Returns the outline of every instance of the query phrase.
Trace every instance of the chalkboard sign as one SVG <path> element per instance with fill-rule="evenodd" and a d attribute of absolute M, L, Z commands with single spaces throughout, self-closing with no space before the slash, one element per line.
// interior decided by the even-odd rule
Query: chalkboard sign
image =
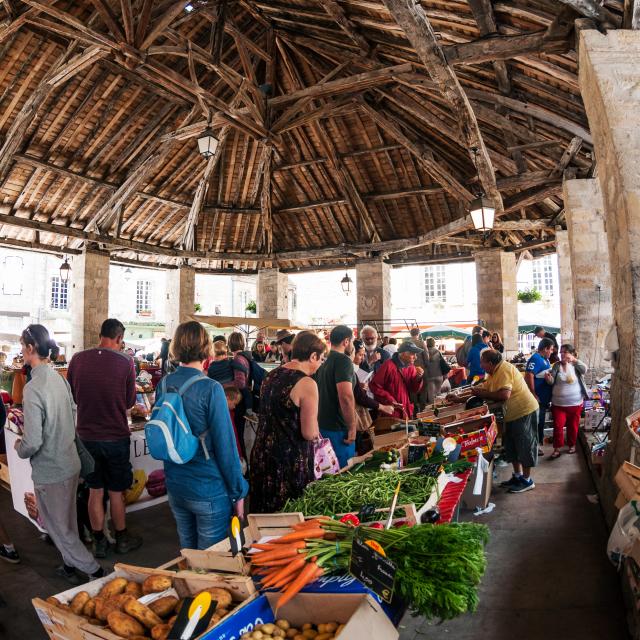
<path fill-rule="evenodd" d="M 350 566 L 350 573 L 364 585 L 379 596 L 387 603 L 391 603 L 393 596 L 396 568 L 393 563 L 358 538 L 353 539 Z"/>
<path fill-rule="evenodd" d="M 420 467 L 419 474 L 428 477 L 437 478 L 439 475 L 442 464 L 438 463 L 429 463 L 427 462 Z"/>

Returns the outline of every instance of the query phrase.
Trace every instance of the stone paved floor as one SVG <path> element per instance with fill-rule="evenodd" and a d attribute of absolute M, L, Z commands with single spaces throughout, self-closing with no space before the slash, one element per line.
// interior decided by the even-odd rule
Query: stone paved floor
<path fill-rule="evenodd" d="M 476 639 L 480 638 L 530 640 L 625 640 L 626 634 L 622 598 L 617 578 L 605 557 L 606 534 L 598 506 L 587 501 L 586 496 L 594 491 L 582 457 L 566 455 L 555 462 L 543 457 L 535 477 L 537 486 L 534 491 L 521 495 L 509 495 L 496 488 L 492 500 L 497 504 L 494 512 L 480 518 L 491 528 L 491 541 L 488 547 L 489 565 L 480 592 L 480 606 L 476 613 L 439 625 L 406 616 L 400 630 L 402 640 Z M 64 589 L 66 584 L 52 575 L 59 561 L 56 551 L 39 540 L 33 527 L 12 509 L 9 493 L 0 488 L 0 516 L 16 542 L 23 559 L 19 566 L 0 562 L 0 639 L 5 640 L 43 640 L 47 637 L 35 614 L 30 601 L 33 596 L 46 596 Z M 130 518 L 130 527 L 145 537 L 145 546 L 126 556 L 110 556 L 108 562 L 122 561 L 145 566 L 156 566 L 177 555 L 178 546 L 173 521 L 167 506 L 163 505 L 133 514 Z M 469 513 L 462 512 L 462 519 L 472 518 Z"/>

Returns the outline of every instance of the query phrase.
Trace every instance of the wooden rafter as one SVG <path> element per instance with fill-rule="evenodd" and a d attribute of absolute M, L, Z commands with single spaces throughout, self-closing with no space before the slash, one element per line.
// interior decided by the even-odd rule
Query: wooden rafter
<path fill-rule="evenodd" d="M 607 9 L 597 0 L 561 0 L 559 1 L 571 7 L 577 12 L 585 17 L 593 19 L 601 23 L 606 26 L 616 27 L 620 25 L 620 18 Z"/>
<path fill-rule="evenodd" d="M 481 184 L 486 195 L 493 201 L 497 215 L 502 212 L 502 197 L 497 187 L 492 162 L 482 136 L 479 125 L 470 103 L 456 75 L 446 60 L 439 43 L 425 12 L 421 5 L 415 4 L 409 0 L 384 0 L 384 3 L 411 43 L 430 76 L 437 85 L 441 93 L 451 105 L 469 149 L 473 147 L 478 149 L 477 168 Z"/>
<path fill-rule="evenodd" d="M 335 20 L 338 25 L 348 36 L 364 56 L 368 55 L 370 50 L 370 46 L 368 42 L 360 32 L 358 28 L 348 17 L 341 5 L 335 0 L 320 0 L 320 3 L 325 11 Z"/>

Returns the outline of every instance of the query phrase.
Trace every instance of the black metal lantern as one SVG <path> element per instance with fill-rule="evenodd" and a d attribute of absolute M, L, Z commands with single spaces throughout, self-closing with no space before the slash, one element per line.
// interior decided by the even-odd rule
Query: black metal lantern
<path fill-rule="evenodd" d="M 213 156 L 218 148 L 219 142 L 210 128 L 207 128 L 197 140 L 198 144 L 198 148 L 201 155 L 206 158 Z"/>
<path fill-rule="evenodd" d="M 66 257 L 65 257 L 64 261 L 59 269 L 60 277 L 61 282 L 67 283 L 68 281 L 71 270 L 71 268 Z"/>
<path fill-rule="evenodd" d="M 341 283 L 342 288 L 343 292 L 347 295 L 350 293 L 353 282 L 348 273 L 345 273 L 345 276 L 342 278 Z"/>

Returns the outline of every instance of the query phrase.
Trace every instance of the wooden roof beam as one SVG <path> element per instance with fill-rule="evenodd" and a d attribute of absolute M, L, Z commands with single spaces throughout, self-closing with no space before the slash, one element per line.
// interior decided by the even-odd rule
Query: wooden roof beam
<path fill-rule="evenodd" d="M 363 55 L 368 56 L 370 51 L 370 46 L 368 42 L 359 31 L 358 27 L 349 19 L 341 5 L 335 0 L 322 0 L 321 4 L 323 8 L 335 21 L 338 25 L 348 36 L 352 41 L 360 50 Z"/>
<path fill-rule="evenodd" d="M 90 0 L 110 32 L 115 37 L 117 42 L 121 42 L 123 43 L 127 41 L 124 33 L 116 17 L 110 7 L 105 0 Z"/>
<path fill-rule="evenodd" d="M 498 33 L 497 25 L 491 0 L 467 0 L 478 26 L 481 37 Z M 508 68 L 503 60 L 496 60 L 492 62 L 497 83 L 500 90 L 504 95 L 509 95 L 511 91 L 511 82 Z"/>
<path fill-rule="evenodd" d="M 497 187 L 493 166 L 482 136 L 479 125 L 468 98 L 453 70 L 447 62 L 441 47 L 433 30 L 423 7 L 408 0 L 383 0 L 385 5 L 404 32 L 432 79 L 438 86 L 440 92 L 450 104 L 459 122 L 463 136 L 470 150 L 473 146 L 478 149 L 477 160 L 477 169 L 484 192 L 493 202 L 498 216 L 502 213 L 503 208 L 501 195 Z"/>
<path fill-rule="evenodd" d="M 580 137 L 576 136 L 571 141 L 558 162 L 548 177 L 551 179 L 556 179 L 561 178 L 565 170 L 573 160 L 579 151 L 584 141 Z"/>
<path fill-rule="evenodd" d="M 640 29 L 640 2 L 637 0 L 624 0 L 623 28 L 636 30 Z"/>
<path fill-rule="evenodd" d="M 548 39 L 546 30 L 537 32 L 511 36 L 498 36 L 482 38 L 471 42 L 446 46 L 442 48 L 449 64 L 460 65 L 475 64 L 505 60 L 533 53 L 561 53 L 572 49 L 572 43 L 569 38 L 561 39 Z"/>

